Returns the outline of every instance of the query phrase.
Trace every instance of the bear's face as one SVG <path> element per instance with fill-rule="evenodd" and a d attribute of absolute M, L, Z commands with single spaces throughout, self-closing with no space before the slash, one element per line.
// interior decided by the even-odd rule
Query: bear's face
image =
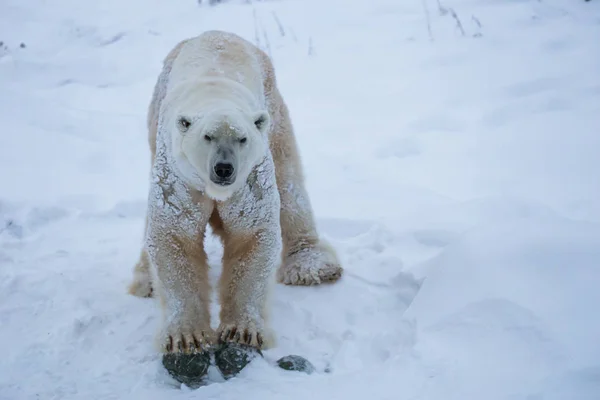
<path fill-rule="evenodd" d="M 266 154 L 268 147 L 267 133 L 270 125 L 270 117 L 266 111 L 257 111 L 251 114 L 237 108 L 234 113 L 229 110 L 217 110 L 201 115 L 194 115 L 179 112 L 175 120 L 175 133 L 172 137 L 172 149 L 175 161 L 184 178 L 191 186 L 203 191 L 210 197 L 216 200 L 225 200 L 244 184 L 252 170 Z"/>

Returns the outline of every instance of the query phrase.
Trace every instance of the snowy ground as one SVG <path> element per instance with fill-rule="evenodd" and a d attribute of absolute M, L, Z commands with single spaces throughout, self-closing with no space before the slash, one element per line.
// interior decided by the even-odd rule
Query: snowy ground
<path fill-rule="evenodd" d="M 193 0 L 112 0 L 89 2 L 74 0 L 3 0 L 0 5 L 0 226 L 0 341 L 5 347 L 0 362 L 0 400 L 41 399 L 238 399 L 599 400 L 600 392 L 600 3 L 569 0 L 439 0 L 368 0 L 287 0 L 200 6 Z M 332 286 L 313 288 L 276 287 L 273 322 L 278 333 L 278 347 L 265 354 L 270 361 L 287 354 L 303 354 L 320 370 L 311 376 L 279 370 L 260 360 L 226 383 L 211 369 L 212 384 L 194 391 L 176 386 L 163 370 L 151 344 L 159 314 L 154 303 L 125 294 L 142 238 L 149 162 L 145 126 L 146 107 L 164 56 L 177 41 L 211 28 L 232 30 L 269 50 L 296 127 L 313 204 L 321 231 L 338 249 L 347 272 L 342 281 Z M 209 245 L 214 279 L 218 279 L 220 248 L 214 240 Z"/>

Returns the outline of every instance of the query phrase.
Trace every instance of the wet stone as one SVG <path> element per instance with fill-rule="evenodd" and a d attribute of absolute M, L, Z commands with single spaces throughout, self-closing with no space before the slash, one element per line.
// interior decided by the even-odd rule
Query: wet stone
<path fill-rule="evenodd" d="M 167 354 L 163 355 L 162 363 L 165 368 L 172 377 L 179 382 L 183 383 L 192 388 L 197 388 L 203 385 L 205 377 L 208 371 L 210 364 L 210 353 L 208 351 L 192 354 Z"/>
<path fill-rule="evenodd" d="M 228 379 L 236 375 L 255 358 L 263 355 L 260 351 L 252 347 L 234 343 L 227 343 L 219 346 L 219 347 L 215 352 L 215 363 L 217 367 L 221 372 L 224 378 Z"/>
<path fill-rule="evenodd" d="M 315 367 L 306 359 L 300 356 L 294 355 L 290 355 L 280 358 L 277 362 L 278 366 L 283 369 L 290 371 L 294 371 L 303 372 L 310 374 L 315 371 Z"/>

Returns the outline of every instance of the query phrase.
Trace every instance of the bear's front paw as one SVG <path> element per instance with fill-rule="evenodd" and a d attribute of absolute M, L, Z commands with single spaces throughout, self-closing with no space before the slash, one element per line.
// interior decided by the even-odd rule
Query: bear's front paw
<path fill-rule="evenodd" d="M 288 285 L 303 285 L 307 286 L 335 282 L 341 278 L 343 270 L 333 249 L 325 243 L 321 243 L 315 247 L 306 248 L 291 254 L 287 256 L 282 265 L 277 272 L 277 278 L 279 282 Z"/>
<path fill-rule="evenodd" d="M 247 345 L 257 349 L 262 349 L 265 343 L 265 333 L 256 327 L 254 323 L 222 323 L 217 331 L 217 336 L 220 343 L 237 343 Z"/>
<path fill-rule="evenodd" d="M 190 324 L 186 324 L 173 322 L 166 328 L 163 343 L 163 351 L 168 354 L 171 353 L 177 353 L 192 354 L 208 350 L 212 343 L 212 332 L 209 327 L 193 326 Z"/>

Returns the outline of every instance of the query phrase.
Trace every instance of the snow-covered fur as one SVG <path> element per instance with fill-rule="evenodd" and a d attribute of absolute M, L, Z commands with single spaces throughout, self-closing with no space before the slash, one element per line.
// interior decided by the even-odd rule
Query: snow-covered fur
<path fill-rule="evenodd" d="M 318 237 L 309 199 L 305 189 L 301 163 L 288 110 L 277 88 L 272 64 L 266 54 L 239 36 L 221 31 L 208 31 L 195 38 L 182 41 L 166 57 L 153 94 L 148 113 L 149 142 L 152 156 L 152 167 L 145 232 L 146 241 L 134 270 L 134 279 L 128 288 L 131 294 L 143 297 L 158 296 L 164 312 L 164 323 L 159 337 L 161 350 L 166 352 L 189 351 L 202 347 L 216 339 L 210 327 L 208 266 L 203 240 L 208 223 L 224 244 L 223 269 L 220 284 L 220 324 L 215 336 L 218 340 L 241 342 L 260 348 L 269 348 L 274 342 L 268 323 L 269 293 L 276 276 L 281 283 L 296 285 L 311 285 L 335 281 L 341 277 L 342 269 L 333 248 Z"/>

